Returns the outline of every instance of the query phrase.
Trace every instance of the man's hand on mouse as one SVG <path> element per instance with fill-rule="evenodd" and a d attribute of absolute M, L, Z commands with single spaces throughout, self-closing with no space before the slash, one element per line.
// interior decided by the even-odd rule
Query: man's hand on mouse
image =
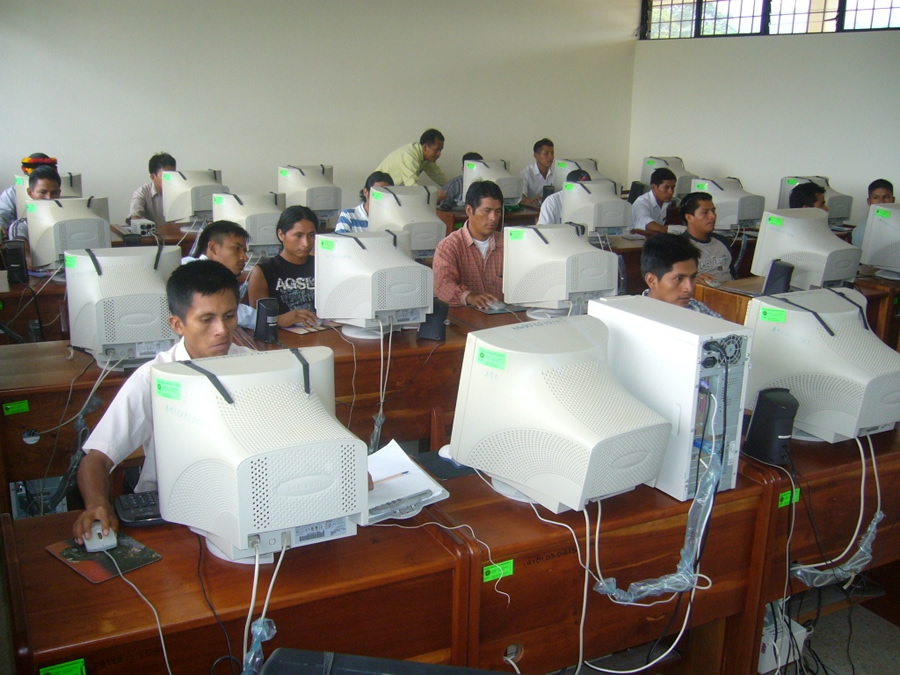
<path fill-rule="evenodd" d="M 465 298 L 466 305 L 482 310 L 486 310 L 490 308 L 490 305 L 498 300 L 495 296 L 487 293 L 471 293 Z"/>
<path fill-rule="evenodd" d="M 320 325 L 320 321 L 314 312 L 307 310 L 293 310 L 278 316 L 278 327 L 287 327 L 295 325 L 300 325 L 314 327 Z"/>
<path fill-rule="evenodd" d="M 73 533 L 76 543 L 83 544 L 85 538 L 90 538 L 91 525 L 95 520 L 99 520 L 103 528 L 102 532 L 104 536 L 108 534 L 110 530 L 117 531 L 119 526 L 118 519 L 112 506 L 108 501 L 92 505 L 88 505 L 75 522 L 73 526 Z"/>

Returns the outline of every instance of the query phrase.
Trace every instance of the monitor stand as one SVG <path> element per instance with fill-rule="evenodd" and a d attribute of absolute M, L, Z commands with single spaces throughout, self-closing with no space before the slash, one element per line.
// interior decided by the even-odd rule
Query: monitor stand
<path fill-rule="evenodd" d="M 379 340 L 389 333 L 392 329 L 397 331 L 401 330 L 401 326 L 397 325 L 393 326 L 386 325 L 383 333 L 379 328 L 369 329 L 356 326 L 347 325 L 343 325 L 341 331 L 345 337 L 353 339 L 368 340 Z"/>

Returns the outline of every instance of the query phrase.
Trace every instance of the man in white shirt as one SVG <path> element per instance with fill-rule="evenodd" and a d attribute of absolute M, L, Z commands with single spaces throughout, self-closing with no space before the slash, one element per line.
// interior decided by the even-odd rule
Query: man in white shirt
<path fill-rule="evenodd" d="M 156 469 L 153 433 L 151 368 L 153 364 L 249 352 L 247 348 L 234 345 L 231 341 L 237 324 L 238 282 L 231 270 L 217 262 L 208 260 L 194 262 L 176 269 L 167 282 L 167 294 L 171 315 L 169 320 L 174 332 L 182 337 L 174 347 L 157 355 L 155 359 L 143 365 L 129 377 L 84 445 L 85 454 L 78 471 L 78 486 L 86 508 L 73 525 L 73 535 L 78 543 L 89 537 L 91 523 L 100 520 L 104 536 L 118 528 L 118 521 L 109 498 L 109 473 L 138 447 L 143 446 L 145 458 L 137 492 L 156 489 Z"/>
<path fill-rule="evenodd" d="M 652 232 L 667 233 L 666 218 L 668 209 L 672 201 L 677 180 L 673 172 L 667 168 L 658 168 L 651 175 L 651 190 L 637 198 L 634 202 L 632 208 L 632 228 Z"/>
<path fill-rule="evenodd" d="M 533 147 L 533 154 L 535 161 L 523 170 L 520 174 L 524 182 L 523 203 L 535 205 L 540 203 L 543 196 L 544 186 L 554 186 L 554 178 L 553 165 L 555 157 L 554 144 L 549 138 L 543 138 L 535 143 Z"/>
<path fill-rule="evenodd" d="M 151 180 L 136 190 L 132 197 L 129 213 L 128 222 L 135 218 L 151 220 L 158 225 L 164 224 L 166 220 L 164 214 L 162 187 L 163 171 L 176 171 L 176 160 L 170 154 L 162 152 L 154 155 L 150 158 L 148 166 Z"/>

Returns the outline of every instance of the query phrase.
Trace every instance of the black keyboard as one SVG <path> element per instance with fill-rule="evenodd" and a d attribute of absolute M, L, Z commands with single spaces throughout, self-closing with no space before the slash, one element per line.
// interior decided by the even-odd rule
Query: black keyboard
<path fill-rule="evenodd" d="M 141 527 L 161 524 L 166 522 L 161 518 L 158 501 L 158 493 L 156 490 L 122 495 L 115 499 L 115 508 L 121 524 L 130 527 Z"/>

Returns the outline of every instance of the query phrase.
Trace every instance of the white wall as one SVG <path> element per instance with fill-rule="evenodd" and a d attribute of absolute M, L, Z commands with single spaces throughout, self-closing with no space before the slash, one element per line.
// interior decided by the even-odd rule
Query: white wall
<path fill-rule="evenodd" d="M 86 193 L 110 197 L 112 220 L 122 222 L 133 190 L 147 179 L 146 164 L 151 154 L 164 149 L 176 157 L 182 169 L 221 168 L 232 191 L 248 193 L 274 190 L 278 164 L 332 163 L 347 206 L 354 204 L 365 177 L 391 149 L 416 139 L 427 126 L 439 127 L 448 139 L 441 164 L 448 175 L 454 175 L 466 150 L 509 159 L 516 172 L 531 160 L 531 144 L 545 135 L 555 140 L 558 156 L 596 156 L 613 179 L 624 180 L 628 154 L 634 46 L 640 4 L 635 0 L 452 0 L 440 3 L 417 0 L 311 0 L 197 1 L 76 0 L 48 3 L 0 0 L 0 81 L 8 95 L 0 109 L 0 184 L 8 185 L 23 156 L 39 150 L 60 158 L 60 169 L 82 171 Z"/>
<path fill-rule="evenodd" d="M 780 178 L 790 175 L 826 175 L 835 189 L 854 196 L 853 221 L 864 216 L 867 183 L 876 178 L 889 178 L 900 191 L 900 68 L 900 31 L 848 34 L 727 38 L 639 42 L 636 47 L 630 140 L 629 178 L 639 178 L 641 159 L 648 155 L 677 155 L 683 158 L 686 168 L 707 178 L 730 175 L 741 178 L 746 190 L 766 196 L 767 206 L 774 209 Z"/>

